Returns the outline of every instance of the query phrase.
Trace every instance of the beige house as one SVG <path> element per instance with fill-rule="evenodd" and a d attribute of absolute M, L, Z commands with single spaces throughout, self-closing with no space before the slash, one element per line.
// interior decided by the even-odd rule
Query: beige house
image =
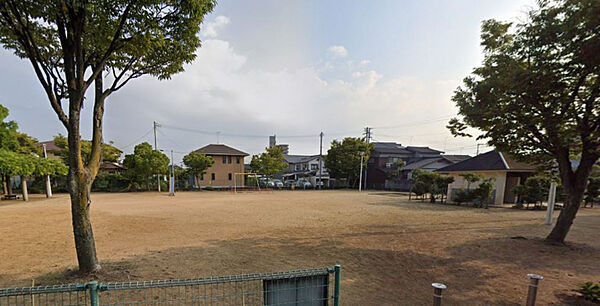
<path fill-rule="evenodd" d="M 454 177 L 454 182 L 448 186 L 447 198 L 452 202 L 455 195 L 458 190 L 477 187 L 478 183 L 469 184 L 459 175 L 466 173 L 476 173 L 481 175 L 484 179 L 491 178 L 494 180 L 494 188 L 492 192 L 492 202 L 496 205 L 514 203 L 518 200 L 512 189 L 516 186 L 522 184 L 528 177 L 533 175 L 537 170 L 535 166 L 518 161 L 506 153 L 494 151 L 490 151 L 437 170 L 437 172 Z"/>
<path fill-rule="evenodd" d="M 244 186 L 243 177 L 239 175 L 234 178 L 235 174 L 244 172 L 244 158 L 249 154 L 223 144 L 210 144 L 195 151 L 194 152 L 204 154 L 213 158 L 214 162 L 213 166 L 207 169 L 206 173 L 197 180 L 199 186 L 209 186 L 219 188 L 234 186 L 234 179 L 238 187 Z"/>

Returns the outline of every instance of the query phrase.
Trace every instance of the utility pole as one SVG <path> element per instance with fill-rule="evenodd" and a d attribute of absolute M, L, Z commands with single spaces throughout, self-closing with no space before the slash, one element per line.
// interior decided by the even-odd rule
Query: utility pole
<path fill-rule="evenodd" d="M 370 142 L 372 128 L 366 127 L 365 130 L 367 149 L 368 151 L 368 146 Z M 368 159 L 366 162 L 364 173 L 364 182 L 365 190 L 367 187 L 367 181 L 368 163 Z M 362 161 L 362 156 L 361 159 Z M 362 163 L 361 164 L 362 166 Z M 361 172 L 362 174 L 362 171 Z"/>
<path fill-rule="evenodd" d="M 157 127 L 161 126 L 155 121 L 153 122 L 154 140 L 154 149 L 157 150 L 158 150 L 157 145 Z M 157 184 L 158 192 L 161 192 L 160 175 L 157 175 Z"/>
<path fill-rule="evenodd" d="M 363 165 L 364 151 L 361 151 L 360 154 L 361 157 L 360 162 L 359 183 L 359 192 L 363 191 L 362 190 L 362 186 L 363 182 L 362 179 L 363 169 Z"/>
<path fill-rule="evenodd" d="M 323 168 L 322 161 L 322 153 L 323 139 L 324 133 L 322 132 L 319 134 L 320 138 L 319 165 L 319 173 L 318 177 L 319 183 L 319 190 L 323 189 L 322 188 L 322 166 Z"/>
<path fill-rule="evenodd" d="M 51 198 L 52 196 L 52 191 L 51 186 L 50 175 L 46 175 L 46 183 L 45 181 L 46 189 L 46 196 L 47 198 Z M 46 160 L 48 158 L 46 144 L 43 144 L 43 156 Z"/>

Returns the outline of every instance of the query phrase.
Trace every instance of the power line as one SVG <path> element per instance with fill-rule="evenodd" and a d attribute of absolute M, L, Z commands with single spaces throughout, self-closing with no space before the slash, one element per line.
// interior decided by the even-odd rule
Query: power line
<path fill-rule="evenodd" d="M 149 129 L 144 135 L 138 138 L 127 145 L 122 147 L 123 148 L 127 148 L 137 143 L 141 140 L 148 136 L 153 130 L 154 129 Z"/>
<path fill-rule="evenodd" d="M 453 117 L 455 115 L 451 115 L 451 116 L 438 117 L 438 118 L 421 121 L 416 121 L 408 123 L 402 123 L 404 124 L 385 126 L 377 127 L 373 127 L 373 129 L 391 129 L 403 127 L 414 126 L 438 122 L 447 120 Z"/>

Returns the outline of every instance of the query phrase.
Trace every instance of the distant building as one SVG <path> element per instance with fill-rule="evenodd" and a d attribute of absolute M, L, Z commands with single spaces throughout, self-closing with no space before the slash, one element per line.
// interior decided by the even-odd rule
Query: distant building
<path fill-rule="evenodd" d="M 276 135 L 272 135 L 274 136 L 269 136 L 269 148 L 277 147 L 283 149 L 283 154 L 289 154 L 289 145 L 287 144 L 277 144 L 276 141 Z"/>
<path fill-rule="evenodd" d="M 444 152 L 427 147 L 407 146 L 392 142 L 374 142 L 373 146 L 367 166 L 367 188 L 376 189 L 410 190 L 411 186 L 411 172 L 416 169 L 421 169 L 425 171 L 433 171 L 471 157 L 467 155 L 443 155 Z M 399 171 L 397 163 L 400 159 L 406 164 Z"/>
<path fill-rule="evenodd" d="M 479 173 L 484 179 L 489 178 L 494 178 L 494 185 L 492 193 L 492 202 L 497 205 L 508 203 L 516 203 L 517 197 L 513 191 L 514 187 L 523 183 L 528 178 L 537 172 L 537 167 L 526 163 L 520 162 L 508 154 L 496 151 L 491 151 L 436 170 L 437 172 L 454 177 L 454 182 L 448 186 L 448 191 L 447 198 L 452 202 L 458 190 L 467 188 L 468 184 L 460 175 L 466 173 Z M 469 188 L 476 188 L 479 183 L 470 184 Z"/>
<path fill-rule="evenodd" d="M 102 163 L 99 167 L 99 171 L 101 172 L 113 174 L 123 174 L 126 170 L 126 166 L 125 168 L 122 164 L 115 162 L 112 162 L 108 163 Z"/>
<path fill-rule="evenodd" d="M 63 149 L 57 146 L 53 140 L 49 140 L 51 141 L 45 141 L 36 143 L 35 145 L 41 148 L 46 147 L 47 155 L 49 159 L 57 160 L 61 160 L 60 153 Z"/>
<path fill-rule="evenodd" d="M 214 162 L 213 166 L 207 169 L 206 173 L 197 179 L 197 181 L 199 186 L 225 187 L 230 187 L 234 186 L 234 177 L 236 173 L 241 173 L 245 172 L 244 163 L 244 159 L 248 154 L 232 147 L 222 144 L 210 144 L 193 152 L 204 154 L 213 158 Z M 241 176 L 237 176 L 235 179 L 237 186 L 244 186 L 244 181 Z"/>
<path fill-rule="evenodd" d="M 324 157 L 320 157 L 319 155 L 294 155 L 284 154 L 285 160 L 288 166 L 282 173 L 276 176 L 283 178 L 283 180 L 293 180 L 295 181 L 301 178 L 308 180 L 313 186 L 318 186 L 319 179 L 319 175 L 321 175 L 322 186 L 328 186 L 330 178 L 329 173 L 325 165 Z"/>

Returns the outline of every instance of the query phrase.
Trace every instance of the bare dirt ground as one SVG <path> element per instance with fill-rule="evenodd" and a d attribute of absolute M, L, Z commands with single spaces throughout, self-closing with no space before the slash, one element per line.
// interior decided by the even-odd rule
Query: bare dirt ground
<path fill-rule="evenodd" d="M 95 277 L 101 280 L 140 280 L 199 277 L 342 265 L 342 303 L 348 305 L 429 305 L 431 300 L 431 282 L 444 282 L 449 288 L 445 293 L 445 305 L 524 305 L 527 288 L 527 272 L 544 275 L 538 296 L 539 305 L 563 305 L 571 302 L 564 299 L 580 282 L 600 280 L 600 208 L 581 209 L 569 236 L 569 247 L 550 246 L 541 241 L 550 228 L 543 224 L 544 212 L 494 208 L 489 210 L 409 201 L 398 193 L 341 191 L 282 191 L 274 192 L 232 194 L 228 192 L 181 192 L 175 197 L 153 193 L 93 194 L 92 217 L 98 252 L 104 271 Z M 34 196 L 31 202 L 0 201 L 0 287 L 29 285 L 33 279 L 42 284 L 79 281 L 69 271 L 77 267 L 72 234 L 69 203 L 67 195 L 59 195 L 52 199 Z M 510 239 L 520 235 L 527 239 Z"/>

